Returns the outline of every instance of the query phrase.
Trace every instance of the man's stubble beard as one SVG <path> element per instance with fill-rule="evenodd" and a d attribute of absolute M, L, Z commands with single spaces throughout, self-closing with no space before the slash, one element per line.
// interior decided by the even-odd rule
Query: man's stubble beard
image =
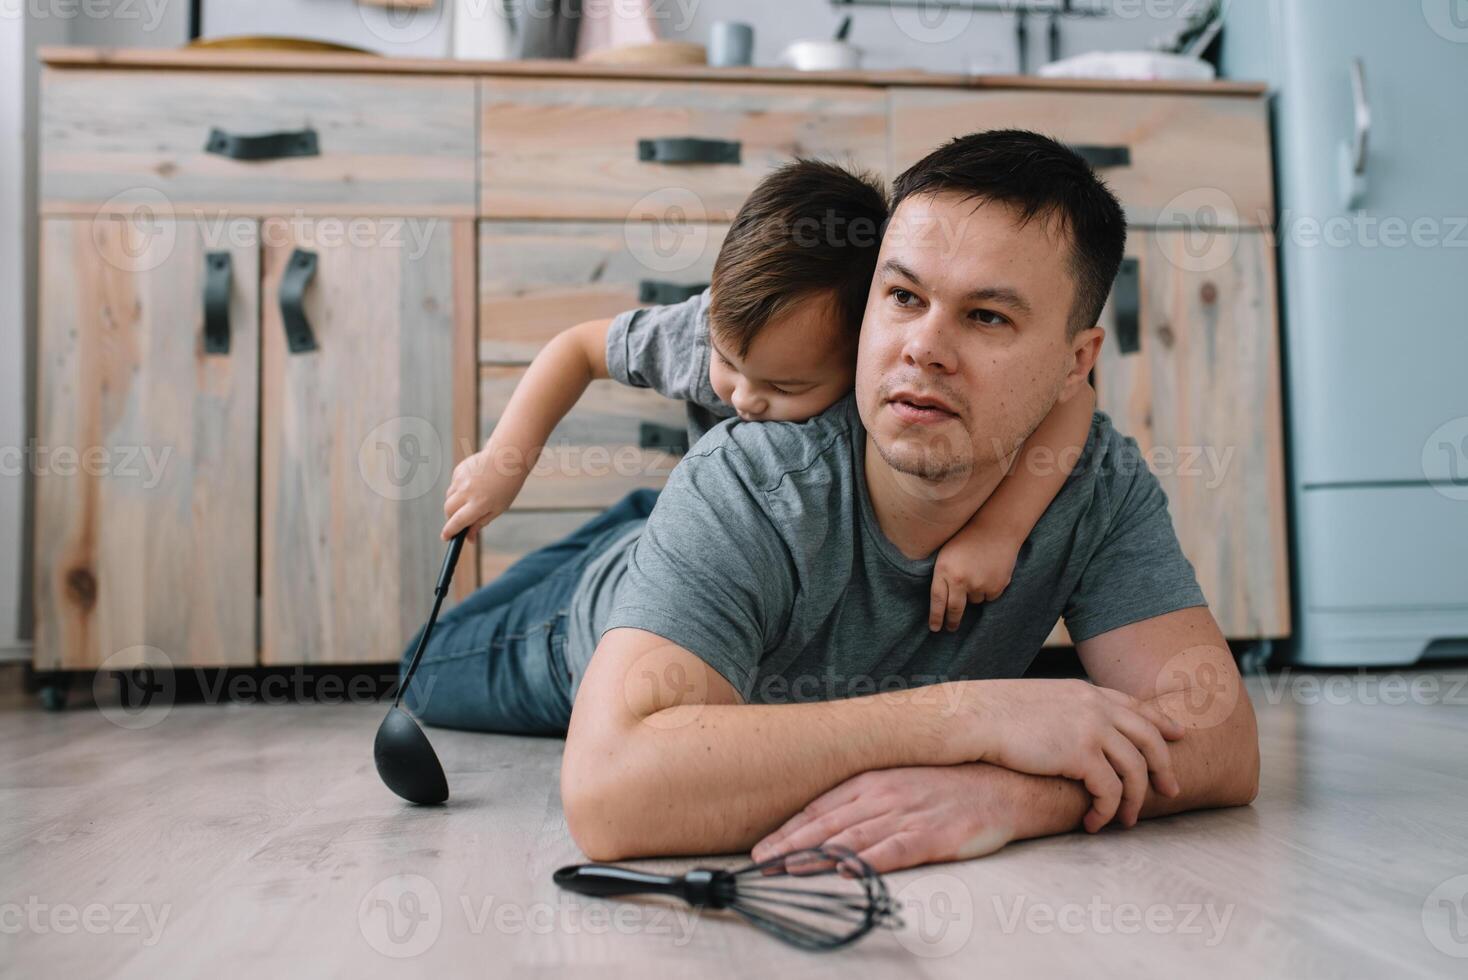
<path fill-rule="evenodd" d="M 1044 408 L 1022 424 L 1020 434 L 1012 439 L 1002 439 L 996 436 L 987 440 L 971 439 L 966 430 L 961 430 L 956 440 L 941 435 L 936 445 L 910 444 L 900 449 L 884 445 L 875 437 L 871 440 L 881 459 L 894 472 L 932 486 L 929 496 L 950 497 L 967 485 L 977 470 L 1001 467 L 1007 471 L 1018 452 L 1038 428 L 1058 402 L 1058 390 L 1054 397 L 1042 402 Z M 953 489 L 940 493 L 937 488 L 946 485 Z M 984 441 L 988 443 L 986 452 L 980 448 Z"/>

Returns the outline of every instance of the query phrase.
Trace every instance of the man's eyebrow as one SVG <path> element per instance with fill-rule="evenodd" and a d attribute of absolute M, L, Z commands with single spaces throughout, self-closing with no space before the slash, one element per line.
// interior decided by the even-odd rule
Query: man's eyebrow
<path fill-rule="evenodd" d="M 994 302 L 1007 305 L 1028 316 L 1032 311 L 1028 302 L 1014 289 L 1007 287 L 988 287 L 971 291 L 965 298 L 969 300 L 983 302 Z"/>
<path fill-rule="evenodd" d="M 920 287 L 925 286 L 919 276 L 909 268 L 896 259 L 889 258 L 882 264 L 881 271 L 886 272 L 893 272 L 900 276 L 909 280 Z"/>
<path fill-rule="evenodd" d="M 968 293 L 964 298 L 969 301 L 992 302 L 1004 304 L 1027 316 L 1033 312 L 1030 305 L 1017 290 L 1009 287 L 997 286 L 976 289 Z M 896 259 L 888 259 L 882 265 L 880 271 L 894 273 L 910 281 L 921 288 L 926 288 L 920 278 L 912 270 Z"/>

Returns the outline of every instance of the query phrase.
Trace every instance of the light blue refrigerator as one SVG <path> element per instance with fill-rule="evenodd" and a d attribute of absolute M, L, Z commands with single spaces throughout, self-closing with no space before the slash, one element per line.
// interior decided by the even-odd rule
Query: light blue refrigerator
<path fill-rule="evenodd" d="M 1319 666 L 1394 665 L 1468 653 L 1468 0 L 1227 0 L 1222 69 L 1231 78 L 1267 80 L 1273 89 L 1281 273 L 1296 605 L 1295 662 Z"/>

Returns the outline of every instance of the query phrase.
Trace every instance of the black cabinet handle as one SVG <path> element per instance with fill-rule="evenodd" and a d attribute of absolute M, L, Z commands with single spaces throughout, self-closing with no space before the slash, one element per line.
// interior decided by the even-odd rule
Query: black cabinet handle
<path fill-rule="evenodd" d="M 206 253 L 203 303 L 204 307 L 204 350 L 206 354 L 228 354 L 230 346 L 229 306 L 232 277 L 231 253 L 222 251 Z"/>
<path fill-rule="evenodd" d="M 640 303 L 659 305 L 670 305 L 684 302 L 700 294 L 708 287 L 709 283 L 693 284 L 685 284 L 662 281 L 642 280 L 639 284 L 638 299 Z"/>
<path fill-rule="evenodd" d="M 303 308 L 305 291 L 316 271 L 317 257 L 315 253 L 295 248 L 282 275 L 279 288 L 279 301 L 286 338 L 291 353 L 301 353 L 319 349 Z"/>
<path fill-rule="evenodd" d="M 319 143 L 316 131 L 308 127 L 302 130 L 250 135 L 232 134 L 216 127 L 212 128 L 205 146 L 206 152 L 241 161 L 261 161 L 292 157 L 310 157 L 319 155 Z"/>
<path fill-rule="evenodd" d="M 685 454 L 689 448 L 686 429 L 676 428 L 642 421 L 639 426 L 639 448 L 666 452 L 675 455 Z"/>
<path fill-rule="evenodd" d="M 741 160 L 741 142 L 691 137 L 666 137 L 638 140 L 638 161 L 671 164 L 739 164 Z"/>
<path fill-rule="evenodd" d="M 1141 349 L 1141 299 L 1140 260 L 1132 258 L 1123 259 L 1114 287 L 1113 298 L 1115 313 L 1115 328 L 1118 350 L 1123 355 L 1135 354 Z"/>
<path fill-rule="evenodd" d="M 1132 162 L 1130 148 L 1124 145 L 1118 146 L 1071 144 L 1070 149 L 1085 160 L 1094 169 L 1105 169 L 1130 167 Z"/>

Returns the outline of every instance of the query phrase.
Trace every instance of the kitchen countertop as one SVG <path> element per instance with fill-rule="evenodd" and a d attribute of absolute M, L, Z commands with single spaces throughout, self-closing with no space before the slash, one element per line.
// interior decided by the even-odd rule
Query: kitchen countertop
<path fill-rule="evenodd" d="M 368 54 L 204 49 L 154 49 L 53 46 L 38 49 L 39 60 L 53 68 L 100 68 L 154 70 L 222 70 L 455 75 L 706 81 L 728 81 L 865 86 L 957 87 L 979 89 L 1031 89 L 1084 92 L 1124 92 L 1258 97 L 1268 91 L 1265 83 L 1230 81 L 1138 81 L 1103 79 L 1050 79 L 1033 76 L 948 74 L 910 70 L 803 72 L 782 68 L 720 68 L 705 66 L 608 65 L 555 59 L 494 61 L 393 57 Z"/>

